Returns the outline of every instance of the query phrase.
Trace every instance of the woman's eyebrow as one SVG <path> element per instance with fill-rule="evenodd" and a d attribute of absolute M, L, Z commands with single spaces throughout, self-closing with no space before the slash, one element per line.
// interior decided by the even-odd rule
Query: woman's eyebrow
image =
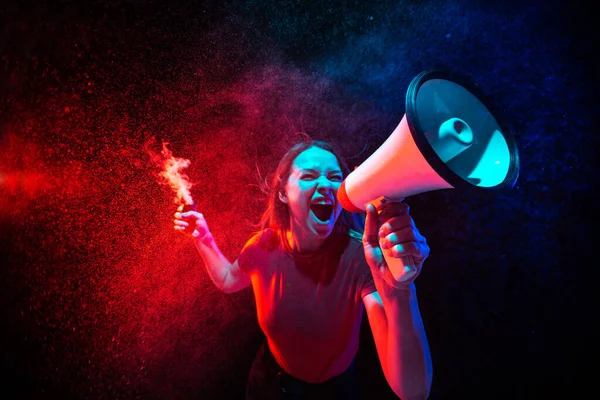
<path fill-rule="evenodd" d="M 307 168 L 301 168 L 301 171 L 308 172 L 319 172 L 321 171 L 317 168 L 314 168 L 311 167 Z M 337 173 L 342 174 L 342 171 L 339 169 L 332 169 L 334 170 L 329 170 L 326 172 L 331 173 Z"/>

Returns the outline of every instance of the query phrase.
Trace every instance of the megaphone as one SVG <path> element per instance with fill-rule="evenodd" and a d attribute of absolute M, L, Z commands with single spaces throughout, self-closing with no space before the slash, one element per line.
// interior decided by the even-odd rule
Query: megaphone
<path fill-rule="evenodd" d="M 442 189 L 499 190 L 513 187 L 519 175 L 519 158 L 515 139 L 509 131 L 503 128 L 482 100 L 482 96 L 477 86 L 463 77 L 449 71 L 429 70 L 421 73 L 412 80 L 407 90 L 404 116 L 394 131 L 379 148 L 344 179 L 338 191 L 337 198 L 343 208 L 351 212 L 363 212 L 368 203 L 394 202 L 419 193 Z M 409 280 L 417 271 L 413 257 L 393 258 L 383 253 L 391 273 L 398 282 Z"/>

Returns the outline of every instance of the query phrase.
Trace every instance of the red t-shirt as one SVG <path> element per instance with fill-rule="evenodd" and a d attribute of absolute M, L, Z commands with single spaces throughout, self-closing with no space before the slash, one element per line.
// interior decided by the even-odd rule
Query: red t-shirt
<path fill-rule="evenodd" d="M 274 230 L 267 229 L 252 236 L 243 249 L 238 259 L 239 268 L 250 275 L 256 301 L 258 322 L 268 340 L 269 346 L 279 365 L 292 376 L 308 382 L 322 382 L 340 374 L 346 370 L 354 358 L 358 349 L 359 334 L 364 308 L 362 298 L 376 290 L 369 266 L 366 262 L 361 241 L 344 234 L 332 234 L 318 252 L 307 254 L 298 253 L 290 249 L 287 240 L 282 240 Z"/>

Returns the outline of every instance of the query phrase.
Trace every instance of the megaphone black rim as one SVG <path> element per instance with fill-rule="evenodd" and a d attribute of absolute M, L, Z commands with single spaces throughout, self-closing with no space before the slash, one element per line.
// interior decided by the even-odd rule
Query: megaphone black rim
<path fill-rule="evenodd" d="M 452 72 L 440 70 L 429 70 L 421 73 L 412 80 L 407 90 L 405 112 L 408 125 L 414 141 L 425 159 L 441 178 L 457 189 L 468 189 L 499 190 L 512 188 L 516 182 L 519 174 L 519 157 L 516 142 L 511 132 L 499 118 L 500 112 L 489 107 L 481 90 L 475 84 L 464 77 Z M 503 181 L 494 186 L 476 186 L 470 183 L 454 172 L 441 159 L 430 144 L 420 123 L 417 107 L 417 95 L 420 88 L 424 83 L 432 79 L 440 79 L 450 81 L 459 85 L 470 92 L 474 96 L 488 109 L 500 127 L 503 136 L 509 149 L 510 157 L 509 171 Z"/>

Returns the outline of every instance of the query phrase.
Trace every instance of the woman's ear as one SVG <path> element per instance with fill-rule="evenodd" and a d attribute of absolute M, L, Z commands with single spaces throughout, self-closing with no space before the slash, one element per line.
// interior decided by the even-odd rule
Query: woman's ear
<path fill-rule="evenodd" d="M 279 190 L 278 194 L 280 201 L 285 204 L 288 204 L 288 200 L 286 196 L 280 191 Z"/>

